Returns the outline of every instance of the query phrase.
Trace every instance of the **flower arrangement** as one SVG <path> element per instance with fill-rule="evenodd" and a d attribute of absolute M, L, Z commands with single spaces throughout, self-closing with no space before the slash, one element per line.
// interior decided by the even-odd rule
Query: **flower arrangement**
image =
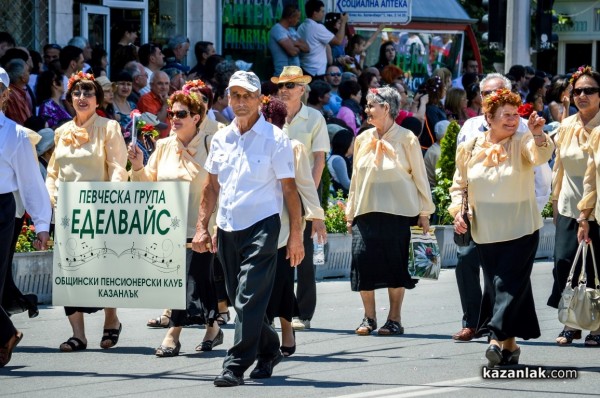
<path fill-rule="evenodd" d="M 24 222 L 19 236 L 16 244 L 16 248 L 15 252 L 17 253 L 32 252 L 37 250 L 33 247 L 33 243 L 37 237 L 35 230 L 35 225 L 28 225 Z"/>
<path fill-rule="evenodd" d="M 347 233 L 347 227 L 346 225 L 347 221 L 345 213 L 346 209 L 346 203 L 343 197 L 343 192 L 339 190 L 335 198 L 331 198 L 328 202 L 327 208 L 325 211 L 325 224 L 327 233 Z"/>
<path fill-rule="evenodd" d="M 155 126 L 139 118 L 136 123 L 136 130 L 142 132 L 142 134 L 151 136 L 153 138 L 157 138 L 159 135 L 159 133 Z"/>
<path fill-rule="evenodd" d="M 593 69 L 589 66 L 580 66 L 577 71 L 573 73 L 569 81 L 570 85 L 574 85 L 575 81 L 580 78 L 583 74 L 591 74 Z"/>
<path fill-rule="evenodd" d="M 80 71 L 76 73 L 71 75 L 68 82 L 68 89 L 70 90 L 73 85 L 77 82 L 81 80 L 85 80 L 94 81 L 95 79 L 93 74 L 87 73 L 82 72 L 84 71 Z"/>

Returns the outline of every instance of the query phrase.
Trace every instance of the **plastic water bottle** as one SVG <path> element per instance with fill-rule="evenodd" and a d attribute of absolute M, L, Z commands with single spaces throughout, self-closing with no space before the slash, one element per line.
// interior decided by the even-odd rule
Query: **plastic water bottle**
<path fill-rule="evenodd" d="M 324 244 L 318 242 L 318 237 L 317 239 L 316 235 L 313 241 L 314 248 L 313 259 L 313 264 L 316 266 L 321 266 L 325 264 Z"/>

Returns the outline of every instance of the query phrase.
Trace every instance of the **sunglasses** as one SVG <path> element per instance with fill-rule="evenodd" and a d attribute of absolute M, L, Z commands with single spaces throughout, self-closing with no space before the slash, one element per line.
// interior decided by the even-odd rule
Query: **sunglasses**
<path fill-rule="evenodd" d="M 175 118 L 179 119 L 183 119 L 187 118 L 188 115 L 193 115 L 193 113 L 187 110 L 181 110 L 177 111 L 167 111 L 167 118 L 171 119 Z"/>
<path fill-rule="evenodd" d="M 94 96 L 96 95 L 94 91 L 73 91 L 70 95 L 74 98 L 80 98 L 83 94 L 83 97 L 88 98 L 96 97 Z"/>
<path fill-rule="evenodd" d="M 296 87 L 296 83 L 292 82 L 288 82 L 286 83 L 281 83 L 277 84 L 279 90 L 280 89 L 285 88 L 289 90 L 293 89 Z"/>
<path fill-rule="evenodd" d="M 580 96 L 582 93 L 586 95 L 591 95 L 600 92 L 600 88 L 596 87 L 586 87 L 584 88 L 574 88 L 572 91 L 575 96 Z"/>
<path fill-rule="evenodd" d="M 342 76 L 342 73 L 338 73 L 340 72 L 336 73 L 328 73 L 328 75 L 334 77 L 338 77 Z"/>

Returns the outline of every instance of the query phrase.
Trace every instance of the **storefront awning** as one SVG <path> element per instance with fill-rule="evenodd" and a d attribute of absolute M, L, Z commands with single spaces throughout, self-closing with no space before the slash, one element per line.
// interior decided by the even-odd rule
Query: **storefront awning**
<path fill-rule="evenodd" d="M 458 2 L 457 0 L 412 0 L 412 22 L 433 22 L 456 23 L 470 24 L 478 21 L 470 17 Z"/>

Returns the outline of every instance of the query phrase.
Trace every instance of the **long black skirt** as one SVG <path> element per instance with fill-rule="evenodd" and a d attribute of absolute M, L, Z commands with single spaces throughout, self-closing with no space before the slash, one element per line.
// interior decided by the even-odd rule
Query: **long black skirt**
<path fill-rule="evenodd" d="M 554 308 L 558 308 L 562 292 L 564 290 L 573 261 L 579 245 L 577 238 L 578 224 L 576 220 L 570 217 L 563 216 L 559 214 L 557 218 L 554 251 L 554 263 L 553 274 L 554 280 L 550 297 L 548 298 L 547 305 Z M 600 259 L 600 236 L 598 223 L 594 221 L 589 221 L 589 236 L 594 245 L 596 258 Z M 594 287 L 594 275 L 593 260 L 591 256 L 588 256 L 586 264 L 587 282 L 588 287 Z M 581 270 L 581 257 L 576 266 L 574 275 L 578 276 Z M 576 285 L 578 280 L 574 280 L 571 284 Z"/>
<path fill-rule="evenodd" d="M 417 280 L 412 279 L 408 271 L 409 249 L 411 233 L 410 228 L 414 217 L 408 217 L 384 213 L 373 212 L 358 216 L 354 219 L 352 233 L 351 291 L 369 291 L 382 288 L 398 288 L 403 287 L 409 289 L 414 288 Z"/>
<path fill-rule="evenodd" d="M 186 269 L 187 273 L 186 296 L 186 310 L 172 310 L 171 320 L 169 326 L 174 327 L 179 327 L 183 326 L 212 324 L 218 315 L 217 296 L 214 283 L 213 274 L 214 261 L 215 255 L 209 252 L 201 253 L 194 252 L 190 249 L 186 249 Z"/>
<path fill-rule="evenodd" d="M 273 288 L 266 313 L 270 323 L 274 318 L 279 317 L 283 318 L 290 322 L 294 316 L 298 316 L 299 312 L 296 297 L 294 293 L 294 278 L 295 268 L 291 267 L 289 259 L 286 259 L 286 247 L 278 249 L 277 258 L 277 262 L 275 280 Z"/>
<path fill-rule="evenodd" d="M 478 324 L 478 329 L 489 334 L 492 338 L 501 341 L 514 337 L 518 337 L 526 340 L 540 337 L 540 330 L 536 313 L 530 278 L 539 240 L 539 230 L 534 233 L 509 241 L 486 244 L 477 244 L 484 277 L 484 288 Z"/>

